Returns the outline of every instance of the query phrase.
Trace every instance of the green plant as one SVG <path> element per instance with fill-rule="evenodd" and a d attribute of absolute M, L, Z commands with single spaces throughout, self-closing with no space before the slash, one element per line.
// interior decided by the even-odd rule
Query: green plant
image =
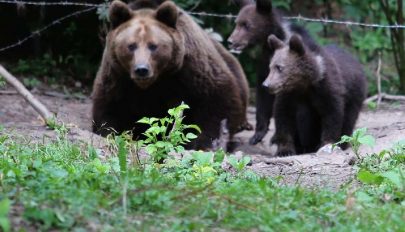
<path fill-rule="evenodd" d="M 355 155 L 359 159 L 361 158 L 360 155 L 359 151 L 361 146 L 365 145 L 373 147 L 375 144 L 375 138 L 370 135 L 367 135 L 367 128 L 361 128 L 356 130 L 355 130 L 352 135 L 353 136 L 342 136 L 341 140 L 335 144 L 333 145 L 335 146 L 346 143 L 349 143 L 351 146 Z"/>
<path fill-rule="evenodd" d="M 373 154 L 365 158 L 358 164 L 359 170 L 356 178 L 368 187 L 363 191 L 363 196 L 375 196 L 385 201 L 405 202 L 405 141 L 400 141 L 394 145 L 392 149 L 382 151 L 377 154 Z"/>
<path fill-rule="evenodd" d="M 142 134 L 147 138 L 144 140 L 139 140 L 140 146 L 146 145 L 146 151 L 152 156 L 154 161 L 160 162 L 166 158 L 170 152 L 179 152 L 179 153 L 184 151 L 183 145 L 198 137 L 193 133 L 187 131 L 193 130 L 199 132 L 201 132 L 197 125 L 183 125 L 183 112 L 190 107 L 182 103 L 181 105 L 175 108 L 168 111 L 169 117 L 161 118 L 162 119 L 154 118 L 143 118 L 137 122 L 148 125 L 150 127 Z"/>
<path fill-rule="evenodd" d="M 2 199 L 0 202 L 0 228 L 2 228 L 2 230 L 6 232 L 10 231 L 10 223 L 8 217 L 8 216 L 10 209 L 11 204 L 10 200 L 6 198 L 7 199 Z"/>
<path fill-rule="evenodd" d="M 6 83 L 3 77 L 0 75 L 0 88 L 4 87 L 6 84 Z"/>
<path fill-rule="evenodd" d="M 250 162 L 251 161 L 250 157 L 244 156 L 246 157 L 243 157 L 238 160 L 236 157 L 237 156 L 229 156 L 228 159 L 229 164 L 231 164 L 233 168 L 239 172 L 243 171 Z"/>

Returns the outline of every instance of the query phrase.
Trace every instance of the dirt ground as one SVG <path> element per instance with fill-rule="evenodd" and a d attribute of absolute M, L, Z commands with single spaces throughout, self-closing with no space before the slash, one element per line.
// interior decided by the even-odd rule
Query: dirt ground
<path fill-rule="evenodd" d="M 351 182 L 355 172 L 354 167 L 350 165 L 353 155 L 350 150 L 328 154 L 310 154 L 279 158 L 273 157 L 275 148 L 269 146 L 269 141 L 274 131 L 274 124 L 272 121 L 270 130 L 262 143 L 255 146 L 248 145 L 248 140 L 254 133 L 249 131 L 240 133 L 235 137 L 241 145 L 237 149 L 236 155 L 246 154 L 252 156 L 252 163 L 249 168 L 263 176 L 282 177 L 282 182 L 289 184 L 300 184 L 307 187 L 324 187 L 334 189 Z M 91 99 L 85 99 L 79 100 L 50 92 L 35 95 L 53 112 L 57 113 L 58 117 L 72 128 L 69 134 L 69 139 L 82 141 L 86 143 L 90 142 L 102 151 L 106 145 L 104 139 L 90 133 L 91 123 Z M 6 132 L 24 136 L 27 140 L 40 141 L 54 138 L 54 132 L 46 129 L 35 111 L 18 95 L 10 89 L 0 91 L 0 124 L 6 128 Z M 396 142 L 405 139 L 405 103 L 384 103 L 377 111 L 364 110 L 359 118 L 357 127 L 368 127 L 370 134 L 377 138 L 377 145 L 373 148 L 363 148 L 362 153 L 365 154 L 388 149 Z M 255 126 L 255 108 L 251 107 L 248 111 L 248 119 Z"/>

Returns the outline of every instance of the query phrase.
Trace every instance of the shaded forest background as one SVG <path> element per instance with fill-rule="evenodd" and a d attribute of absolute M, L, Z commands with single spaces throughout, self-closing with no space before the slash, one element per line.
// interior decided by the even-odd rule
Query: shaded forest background
<path fill-rule="evenodd" d="M 108 28 L 107 7 L 99 7 L 98 9 L 72 18 L 55 26 L 17 47 L 0 52 L 0 62 L 8 67 L 15 74 L 22 77 L 25 85 L 32 88 L 43 84 L 48 86 L 61 87 L 65 86 L 85 92 L 89 91 L 100 61 L 103 48 L 103 39 Z M 375 74 L 379 58 L 382 62 L 382 88 L 384 92 L 396 94 L 405 92 L 405 48 L 404 29 L 366 28 L 332 24 L 313 23 L 292 21 L 304 25 L 317 40 L 320 44 L 335 43 L 346 48 L 356 55 L 364 65 L 369 79 L 369 94 L 373 95 L 377 91 Z M 367 1 L 351 0 L 339 0 L 335 1 L 319 0 L 274 0 L 273 4 L 292 16 L 300 15 L 315 18 L 323 18 L 388 25 L 404 24 L 404 12 L 402 0 L 371 0 Z M 35 6 L 20 4 L 0 4 L 0 49 L 16 42 L 29 35 L 34 31 L 64 16 L 85 8 L 76 6 Z M 238 10 L 229 0 L 175 0 L 180 6 L 189 11 L 225 14 L 231 13 L 236 15 Z M 204 28 L 213 30 L 222 36 L 224 45 L 234 26 L 233 19 L 202 16 L 196 16 L 196 20 Z M 255 61 L 257 51 L 253 51 L 242 54 L 239 58 L 247 74 L 250 83 L 254 85 Z M 94 0 L 88 0 L 87 3 L 102 3 L 106 1 Z"/>

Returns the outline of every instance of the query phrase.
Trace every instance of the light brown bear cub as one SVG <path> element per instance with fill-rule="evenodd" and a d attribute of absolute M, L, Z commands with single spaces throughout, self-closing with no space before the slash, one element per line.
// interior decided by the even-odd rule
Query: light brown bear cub
<path fill-rule="evenodd" d="M 274 113 L 276 128 L 276 133 L 272 140 L 278 147 L 276 156 L 284 156 L 315 151 L 321 147 L 338 141 L 342 135 L 351 135 L 367 92 L 366 78 L 361 65 L 352 55 L 335 46 L 319 47 L 318 53 L 308 49 L 299 36 L 293 34 L 288 44 L 271 35 L 268 42 L 270 46 L 275 52 L 270 64 L 270 73 L 263 84 L 272 93 L 276 94 Z"/>
<path fill-rule="evenodd" d="M 110 18 L 112 29 L 107 36 L 106 45 L 101 65 L 94 84 L 93 95 L 93 116 L 94 122 L 93 131 L 102 135 L 111 134 L 111 128 L 120 133 L 131 129 L 135 138 L 139 137 L 146 128 L 136 122 L 143 117 L 161 117 L 166 116 L 167 110 L 178 105 L 183 101 L 192 108 L 185 113 L 185 122 L 199 125 L 202 131 L 199 137 L 189 148 L 200 149 L 206 149 L 212 147 L 212 141 L 219 137 L 221 121 L 226 118 L 231 136 L 246 126 L 246 110 L 248 99 L 248 85 L 240 65 L 221 45 L 214 41 L 194 22 L 192 18 L 170 1 L 165 1 L 155 9 L 146 7 L 133 10 L 126 4 L 120 1 L 114 1 L 110 8 Z"/>

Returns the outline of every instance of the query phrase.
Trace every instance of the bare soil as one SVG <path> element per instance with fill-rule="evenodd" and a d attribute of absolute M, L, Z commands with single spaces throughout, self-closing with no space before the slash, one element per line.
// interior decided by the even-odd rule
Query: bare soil
<path fill-rule="evenodd" d="M 273 156 L 275 148 L 268 145 L 270 138 L 274 132 L 274 123 L 272 122 L 269 132 L 261 144 L 250 146 L 247 140 L 252 136 L 253 131 L 240 132 L 236 137 L 239 144 L 236 155 L 246 154 L 252 156 L 252 162 L 249 168 L 261 175 L 265 176 L 280 177 L 285 184 L 298 184 L 308 187 L 319 187 L 337 189 L 341 186 L 350 183 L 354 176 L 355 171 L 352 165 L 353 155 L 351 150 L 329 154 L 310 154 L 279 158 Z M 107 144 L 104 139 L 91 133 L 91 100 L 88 98 L 80 100 L 55 94 L 53 97 L 42 94 L 35 95 L 53 112 L 57 113 L 58 117 L 71 128 L 68 139 L 92 144 L 102 152 L 107 152 Z M 394 143 L 405 139 L 405 103 L 384 103 L 377 111 L 363 110 L 356 127 L 368 127 L 370 134 L 377 138 L 377 145 L 373 148 L 362 148 L 363 155 L 391 148 Z M 13 94 L 12 90 L 0 94 L 0 125 L 4 125 L 6 132 L 16 135 L 20 135 L 29 141 L 42 141 L 55 138 L 55 133 L 46 128 L 35 111 L 17 94 Z M 250 122 L 255 126 L 255 108 L 249 107 L 248 116 Z"/>

